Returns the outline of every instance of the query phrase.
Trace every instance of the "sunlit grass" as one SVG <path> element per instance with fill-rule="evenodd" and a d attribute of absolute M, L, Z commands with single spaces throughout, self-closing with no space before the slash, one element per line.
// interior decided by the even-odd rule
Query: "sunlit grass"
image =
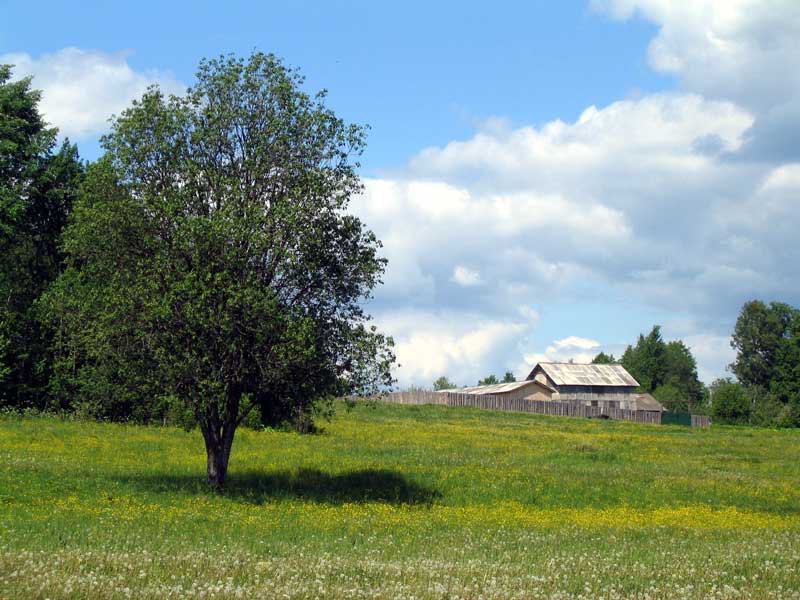
<path fill-rule="evenodd" d="M 321 435 L 305 436 L 285 432 L 240 430 L 234 445 L 229 486 L 223 496 L 210 493 L 203 482 L 205 461 L 201 435 L 176 429 L 7 417 L 0 421 L 0 597 L 338 597 L 670 597 L 800 597 L 800 434 L 796 432 L 714 427 L 710 431 L 435 407 L 360 406 L 349 412 L 343 407 Z"/>

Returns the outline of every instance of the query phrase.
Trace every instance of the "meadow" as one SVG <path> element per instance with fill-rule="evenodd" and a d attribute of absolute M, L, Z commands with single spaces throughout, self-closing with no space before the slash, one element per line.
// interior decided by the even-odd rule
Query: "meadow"
<path fill-rule="evenodd" d="M 349 411 L 343 404 L 320 435 L 240 429 L 234 442 L 229 483 L 224 494 L 211 493 L 204 483 L 205 458 L 201 434 L 168 427 L 146 427 L 7 415 L 0 418 L 0 598 L 588 598 L 800 598 L 800 432 L 714 426 L 711 430 L 449 408 L 360 404 Z"/>

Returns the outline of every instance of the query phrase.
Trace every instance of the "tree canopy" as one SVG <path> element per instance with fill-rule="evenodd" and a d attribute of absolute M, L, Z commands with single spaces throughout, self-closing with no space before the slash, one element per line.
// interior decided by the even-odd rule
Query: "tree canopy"
<path fill-rule="evenodd" d="M 67 220 L 83 171 L 75 146 L 65 140 L 56 152 L 57 130 L 46 125 L 39 112 L 40 93 L 32 88 L 30 77 L 11 82 L 12 67 L 0 64 L 0 296 L 3 300 L 0 310 L 0 405 L 45 407 L 51 366 L 51 331 L 43 325 L 36 309 L 36 301 L 62 268 L 62 255 L 59 248 L 60 237 Z"/>
<path fill-rule="evenodd" d="M 661 335 L 660 327 L 655 325 L 648 335 L 640 335 L 635 346 L 629 345 L 619 361 L 639 383 L 642 391 L 650 393 L 670 410 L 687 411 L 694 409 L 701 405 L 705 398 L 704 387 L 699 380 L 696 362 L 689 348 L 680 340 L 665 342 Z"/>
<path fill-rule="evenodd" d="M 346 210 L 350 197 L 361 190 L 354 160 L 364 147 L 364 128 L 346 124 L 324 105 L 324 92 L 311 97 L 302 91 L 303 77 L 270 54 L 254 53 L 247 60 L 229 56 L 201 62 L 196 84 L 183 95 L 166 97 L 154 87 L 113 121 L 111 132 L 102 141 L 106 155 L 89 170 L 64 240 L 68 267 L 46 298 L 47 311 L 58 330 L 59 369 L 58 387 L 96 399 L 99 411 L 110 390 L 120 390 L 123 401 L 142 392 L 199 425 L 206 443 L 209 482 L 218 487 L 224 483 L 235 430 L 255 406 L 265 414 L 304 414 L 319 398 L 335 394 L 374 393 L 391 383 L 392 343 L 372 327 L 361 305 L 380 280 L 386 261 L 379 256 L 380 241 Z"/>
<path fill-rule="evenodd" d="M 722 379 L 714 382 L 711 387 L 712 391 L 712 414 L 715 419 L 723 423 L 738 424 L 744 424 L 749 421 L 751 412 L 751 399 L 744 387 L 740 384 L 729 379 Z"/>
<path fill-rule="evenodd" d="M 450 381 L 446 376 L 442 376 L 433 381 L 433 391 L 439 391 L 458 387 Z"/>
<path fill-rule="evenodd" d="M 617 362 L 613 354 L 607 354 L 602 351 L 596 355 L 592 360 L 592 364 L 614 364 Z"/>
<path fill-rule="evenodd" d="M 774 376 L 781 341 L 786 337 L 792 322 L 798 313 L 797 309 L 781 302 L 773 302 L 768 305 L 760 300 L 754 300 L 744 304 L 735 325 L 730 345 L 737 351 L 736 359 L 729 367 L 743 385 L 769 387 Z"/>

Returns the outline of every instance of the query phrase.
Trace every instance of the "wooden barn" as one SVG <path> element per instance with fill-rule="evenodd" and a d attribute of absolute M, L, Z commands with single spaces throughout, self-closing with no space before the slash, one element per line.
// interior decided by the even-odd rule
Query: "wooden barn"
<path fill-rule="evenodd" d="M 442 392 L 453 392 L 466 394 L 498 396 L 511 399 L 542 400 L 550 400 L 554 390 L 542 382 L 535 380 L 524 380 L 513 382 L 478 386 L 445 390 Z"/>
<path fill-rule="evenodd" d="M 540 362 L 532 370 L 526 380 L 513 382 L 454 389 L 442 391 L 466 394 L 498 396 L 513 399 L 566 401 L 604 408 L 615 408 L 653 412 L 660 412 L 664 410 L 660 403 L 650 395 L 637 392 L 639 383 L 620 364 L 591 364 Z"/>
<path fill-rule="evenodd" d="M 587 405 L 636 410 L 636 395 L 639 384 L 620 364 L 591 364 L 540 362 L 532 370 L 526 379 L 540 382 L 554 390 L 551 400 L 578 401 Z"/>

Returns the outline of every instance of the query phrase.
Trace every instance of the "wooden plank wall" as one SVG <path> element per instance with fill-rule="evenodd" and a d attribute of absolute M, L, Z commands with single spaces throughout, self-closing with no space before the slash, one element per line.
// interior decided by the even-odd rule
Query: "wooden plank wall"
<path fill-rule="evenodd" d="M 468 394 L 445 392 L 414 391 L 389 393 L 375 398 L 380 401 L 409 405 L 418 405 L 429 404 L 460 407 L 470 407 L 491 410 L 499 410 L 555 416 L 582 417 L 586 418 L 603 416 L 616 420 L 622 420 L 653 424 L 661 424 L 661 414 L 654 411 L 642 411 L 613 408 L 586 406 L 578 402 L 514 399 L 501 396 Z M 710 427 L 709 417 L 692 415 L 692 427 Z"/>
<path fill-rule="evenodd" d="M 711 426 L 711 419 L 709 416 L 701 415 L 691 415 L 691 427 L 708 428 Z"/>

